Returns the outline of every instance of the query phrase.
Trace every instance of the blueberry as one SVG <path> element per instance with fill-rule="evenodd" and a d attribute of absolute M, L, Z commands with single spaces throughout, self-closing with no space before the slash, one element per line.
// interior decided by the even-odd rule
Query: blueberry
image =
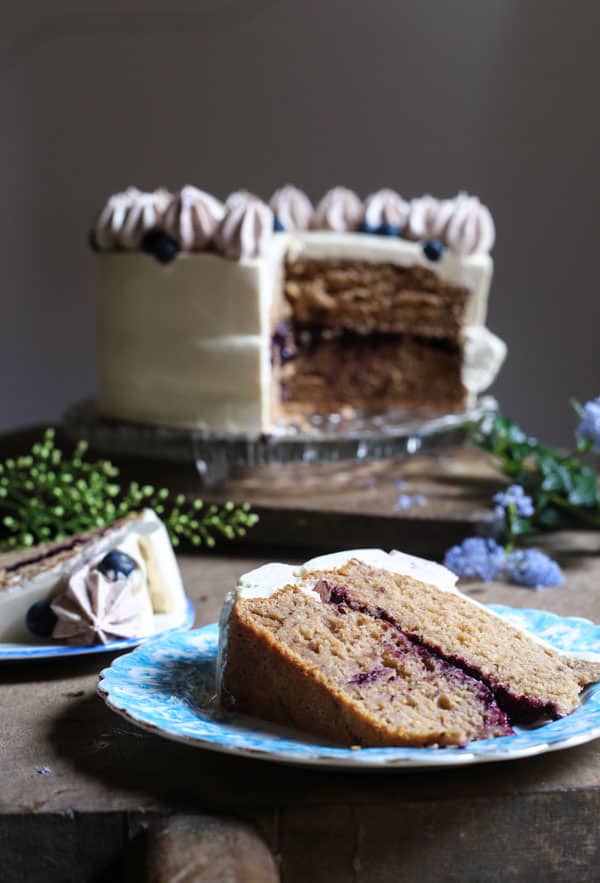
<path fill-rule="evenodd" d="M 378 228 L 372 226 L 367 223 L 364 219 L 358 227 L 358 232 L 370 234 L 375 234 L 378 232 Z"/>
<path fill-rule="evenodd" d="M 285 231 L 285 227 L 284 226 L 277 216 L 274 217 L 273 228 L 274 232 L 281 232 Z"/>
<path fill-rule="evenodd" d="M 135 560 L 131 556 L 124 552 L 117 549 L 107 553 L 97 566 L 97 570 L 110 579 L 115 580 L 120 576 L 128 577 L 137 567 Z"/>
<path fill-rule="evenodd" d="M 428 240 L 423 243 L 423 251 L 426 257 L 431 261 L 438 261 L 441 257 L 444 250 L 444 246 L 442 242 L 438 240 Z"/>
<path fill-rule="evenodd" d="M 400 227 L 398 226 L 387 223 L 382 223 L 378 228 L 376 232 L 379 235 L 396 237 L 400 236 Z"/>
<path fill-rule="evenodd" d="M 49 602 L 45 600 L 40 600 L 32 605 L 28 610 L 26 616 L 26 625 L 30 632 L 39 637 L 49 637 L 52 633 L 57 620 L 57 616 L 51 608 Z"/>
<path fill-rule="evenodd" d="M 176 241 L 169 236 L 163 231 L 157 228 L 153 228 L 145 233 L 141 245 L 143 251 L 154 256 L 160 263 L 169 263 L 176 257 L 179 251 L 179 247 Z"/>

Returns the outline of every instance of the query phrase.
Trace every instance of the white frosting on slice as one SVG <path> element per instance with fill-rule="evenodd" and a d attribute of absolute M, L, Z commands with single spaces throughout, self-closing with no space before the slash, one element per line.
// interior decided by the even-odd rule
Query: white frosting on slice
<path fill-rule="evenodd" d="M 160 582 L 169 596 L 170 612 L 179 613 L 185 608 L 185 594 L 174 553 L 164 525 L 152 510 L 146 509 L 137 517 L 118 527 L 112 528 L 102 537 L 90 540 L 74 554 L 59 562 L 46 566 L 40 561 L 38 574 L 26 579 L 17 570 L 0 591 L 0 642 L 26 642 L 35 640 L 26 627 L 25 618 L 30 606 L 40 600 L 50 600 L 65 587 L 72 575 L 83 568 L 93 567 L 110 550 L 119 549 L 130 555 L 136 562 L 144 583 L 149 589 L 147 564 L 140 549 L 139 539 L 144 538 L 152 549 L 153 565 Z"/>

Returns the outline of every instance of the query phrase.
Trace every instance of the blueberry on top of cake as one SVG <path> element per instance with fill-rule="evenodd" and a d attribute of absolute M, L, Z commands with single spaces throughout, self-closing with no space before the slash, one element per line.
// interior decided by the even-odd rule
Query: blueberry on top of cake
<path fill-rule="evenodd" d="M 143 637 L 152 633 L 152 618 L 155 613 L 181 614 L 185 608 L 185 596 L 178 567 L 165 526 L 152 510 L 144 510 L 121 519 L 106 527 L 72 536 L 65 540 L 33 547 L 21 552 L 0 556 L 0 642 L 22 642 L 60 640 L 76 644 L 106 643 L 113 639 Z"/>
<path fill-rule="evenodd" d="M 462 192 L 450 200 L 425 196 L 409 200 L 387 187 L 362 198 L 346 187 L 333 187 L 314 205 L 307 195 L 293 185 L 284 185 L 266 202 L 248 191 L 238 190 L 222 201 L 204 190 L 188 185 L 173 195 L 164 190 L 145 194 L 133 187 L 111 197 L 99 214 L 92 232 L 99 273 L 97 347 L 100 410 L 108 417 L 137 422 L 222 431 L 264 432 L 286 423 L 302 424 L 312 415 L 375 413 L 390 410 L 433 413 L 460 412 L 493 382 L 505 355 L 505 345 L 485 327 L 488 294 L 493 268 L 490 252 L 496 235 L 491 214 L 478 198 Z"/>
<path fill-rule="evenodd" d="M 600 661 L 561 654 L 455 589 L 456 577 L 440 565 L 396 552 L 366 549 L 321 556 L 297 567 L 272 563 L 245 575 L 224 605 L 220 626 L 218 683 L 222 704 L 243 712 L 311 732 L 340 744 L 371 746 L 464 746 L 473 740 L 509 735 L 514 725 L 563 717 L 577 707 L 582 686 L 600 679 Z"/>

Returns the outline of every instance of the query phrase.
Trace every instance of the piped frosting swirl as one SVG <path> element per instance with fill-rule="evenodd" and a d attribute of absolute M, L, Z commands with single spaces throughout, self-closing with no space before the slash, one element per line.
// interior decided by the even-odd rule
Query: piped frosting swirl
<path fill-rule="evenodd" d="M 413 240 L 436 239 L 444 240 L 444 233 L 447 225 L 454 211 L 455 205 L 455 200 L 451 199 L 440 200 L 430 195 L 425 195 L 411 201 L 407 221 L 407 235 Z"/>
<path fill-rule="evenodd" d="M 224 215 L 225 211 L 223 204 L 212 195 L 188 184 L 176 195 L 172 199 L 165 212 L 161 225 L 164 231 L 175 240 L 183 251 L 201 251 L 209 246 Z"/>
<path fill-rule="evenodd" d="M 311 224 L 312 229 L 330 230 L 337 232 L 345 232 L 355 230 L 360 223 L 363 213 L 363 203 L 355 192 L 345 187 L 334 187 L 326 193 L 316 207 Z"/>
<path fill-rule="evenodd" d="M 276 218 L 284 229 L 291 232 L 308 229 L 312 218 L 314 209 L 308 196 L 300 189 L 288 184 L 275 191 L 270 201 L 270 206 Z"/>
<path fill-rule="evenodd" d="M 271 240 L 273 231 L 273 212 L 267 204 L 255 198 L 246 200 L 240 199 L 236 201 L 227 209 L 215 235 L 215 242 L 218 249 L 227 257 L 235 259 L 254 258 L 259 257 L 265 253 Z"/>
<path fill-rule="evenodd" d="M 119 247 L 121 234 L 129 210 L 141 193 L 136 187 L 129 187 L 124 191 L 111 195 L 97 217 L 93 227 L 93 233 L 96 246 L 101 250 L 111 250 Z"/>
<path fill-rule="evenodd" d="M 118 217 L 113 212 L 112 223 L 112 228 L 114 232 L 114 247 L 126 250 L 135 250 L 139 248 L 145 233 L 152 228 L 159 226 L 171 199 L 171 195 L 168 191 L 160 189 L 153 192 L 144 192 L 136 191 L 132 193 L 124 210 Z M 126 194 L 131 192 L 126 190 Z"/>
<path fill-rule="evenodd" d="M 454 210 L 445 228 L 445 242 L 451 250 L 460 256 L 489 252 L 493 246 L 495 239 L 495 226 L 489 209 L 481 203 L 477 196 L 471 196 L 465 193 L 460 193 L 454 201 Z"/>
<path fill-rule="evenodd" d="M 375 230 L 385 225 L 402 230 L 407 222 L 409 214 L 409 203 L 393 190 L 384 188 L 368 196 L 365 201 L 363 218 L 363 222 L 367 228 Z"/>
<path fill-rule="evenodd" d="M 114 639 L 139 637 L 143 632 L 141 625 L 144 609 L 143 594 L 140 590 L 140 574 L 137 570 L 128 576 L 111 580 L 94 567 L 84 566 L 71 575 L 66 590 L 52 602 L 51 606 L 57 618 L 52 637 L 56 639 L 63 639 L 74 644 L 90 644 L 100 642 L 105 644 Z"/>

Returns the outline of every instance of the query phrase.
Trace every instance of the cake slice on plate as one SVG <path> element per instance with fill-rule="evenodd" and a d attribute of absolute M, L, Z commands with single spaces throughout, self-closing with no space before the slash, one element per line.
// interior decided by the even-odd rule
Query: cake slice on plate
<path fill-rule="evenodd" d="M 152 618 L 155 613 L 183 614 L 186 602 L 181 577 L 165 526 L 152 510 L 143 510 L 92 532 L 75 535 L 62 541 L 31 548 L 24 552 L 0 557 L 0 642 L 29 642 L 37 640 L 64 640 L 70 643 L 91 644 L 122 638 L 142 637 L 152 633 Z"/>
<path fill-rule="evenodd" d="M 456 577 L 440 565 L 402 554 L 370 549 L 321 556 L 298 568 L 272 563 L 243 576 L 235 592 L 228 596 L 221 619 L 218 677 L 221 700 L 228 707 L 314 733 L 341 744 L 371 746 L 465 746 L 470 740 L 509 735 L 513 724 L 560 718 L 577 708 L 582 686 L 600 679 L 600 662 L 561 654 L 456 590 Z"/>

